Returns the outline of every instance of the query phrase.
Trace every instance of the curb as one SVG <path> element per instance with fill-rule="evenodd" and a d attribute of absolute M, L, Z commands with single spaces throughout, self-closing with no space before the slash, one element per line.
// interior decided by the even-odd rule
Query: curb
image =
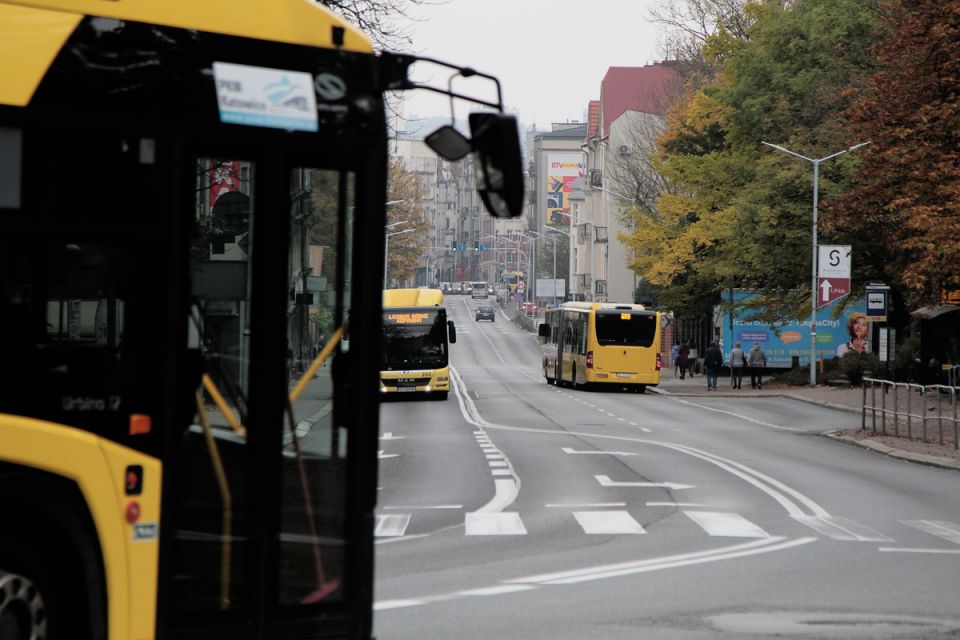
<path fill-rule="evenodd" d="M 825 401 L 810 398 L 798 395 L 787 393 L 753 394 L 745 394 L 737 396 L 723 395 L 717 395 L 698 392 L 673 392 L 657 387 L 648 387 L 648 390 L 658 394 L 677 397 L 701 397 L 724 398 L 730 397 L 749 398 L 785 398 L 836 410 L 840 410 L 860 414 L 862 413 L 862 409 Z"/>
<path fill-rule="evenodd" d="M 889 446 L 871 439 L 858 439 L 847 436 L 835 431 L 822 434 L 830 439 L 847 444 L 874 451 L 892 457 L 933 467 L 951 470 L 960 470 L 960 460 L 950 459 L 904 451 Z"/>

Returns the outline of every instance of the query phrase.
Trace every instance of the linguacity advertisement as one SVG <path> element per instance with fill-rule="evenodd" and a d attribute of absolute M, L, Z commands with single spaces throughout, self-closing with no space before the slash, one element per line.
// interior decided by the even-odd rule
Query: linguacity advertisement
<path fill-rule="evenodd" d="M 730 350 L 737 341 L 746 352 L 755 341 L 765 351 L 768 367 L 791 368 L 793 357 L 799 357 L 799 365 L 808 365 L 810 360 L 810 316 L 773 323 L 755 319 L 757 309 L 744 309 L 743 306 L 763 294 L 753 291 L 733 291 L 734 302 L 732 315 L 728 309 L 722 316 L 724 358 L 729 362 Z M 830 359 L 836 356 L 838 347 L 849 340 L 848 323 L 851 315 L 856 313 L 863 314 L 867 303 L 861 299 L 836 301 L 817 311 L 816 354 L 818 359 Z M 846 306 L 838 316 L 834 317 L 835 308 L 846 301 Z"/>

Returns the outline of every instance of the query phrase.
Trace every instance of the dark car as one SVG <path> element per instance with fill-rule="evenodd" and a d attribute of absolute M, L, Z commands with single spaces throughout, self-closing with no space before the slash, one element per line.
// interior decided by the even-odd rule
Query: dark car
<path fill-rule="evenodd" d="M 491 322 L 495 321 L 495 312 L 493 306 L 489 305 L 480 305 L 476 310 L 476 321 L 480 321 L 481 319 L 490 320 Z"/>

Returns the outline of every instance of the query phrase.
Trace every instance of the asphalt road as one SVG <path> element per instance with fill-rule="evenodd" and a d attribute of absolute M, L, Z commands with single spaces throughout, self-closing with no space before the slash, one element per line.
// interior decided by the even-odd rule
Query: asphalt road
<path fill-rule="evenodd" d="M 822 431 L 857 426 L 858 416 L 781 398 L 678 398 L 659 395 L 579 391 L 548 386 L 542 378 L 538 341 L 499 315 L 495 323 L 473 321 L 474 300 L 452 296 L 447 303 L 459 331 L 452 357 L 456 389 L 447 402 L 390 402 L 381 408 L 381 463 L 377 538 L 375 632 L 379 640 L 443 638 L 905 638 L 960 637 L 960 474 L 884 457 L 821 437 Z"/>

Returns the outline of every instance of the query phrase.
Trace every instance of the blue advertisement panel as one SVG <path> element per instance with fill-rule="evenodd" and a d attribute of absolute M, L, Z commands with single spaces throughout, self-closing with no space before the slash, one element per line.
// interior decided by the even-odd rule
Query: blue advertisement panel
<path fill-rule="evenodd" d="M 800 365 L 808 365 L 810 360 L 811 339 L 809 314 L 802 318 L 774 324 L 753 319 L 756 312 L 740 309 L 748 300 L 762 294 L 751 291 L 734 291 L 734 309 L 731 334 L 731 316 L 723 315 L 723 345 L 725 361 L 729 362 L 730 351 L 738 341 L 746 352 L 755 341 L 766 353 L 768 367 L 792 367 L 792 357 L 798 356 Z M 860 299 L 850 301 L 841 315 L 834 319 L 833 310 L 845 300 L 839 300 L 817 311 L 817 325 L 816 350 L 818 359 L 830 359 L 847 351 L 858 331 L 862 331 L 860 325 L 866 325 L 865 314 L 866 302 Z M 867 349 L 866 343 L 857 341 L 855 349 Z"/>

